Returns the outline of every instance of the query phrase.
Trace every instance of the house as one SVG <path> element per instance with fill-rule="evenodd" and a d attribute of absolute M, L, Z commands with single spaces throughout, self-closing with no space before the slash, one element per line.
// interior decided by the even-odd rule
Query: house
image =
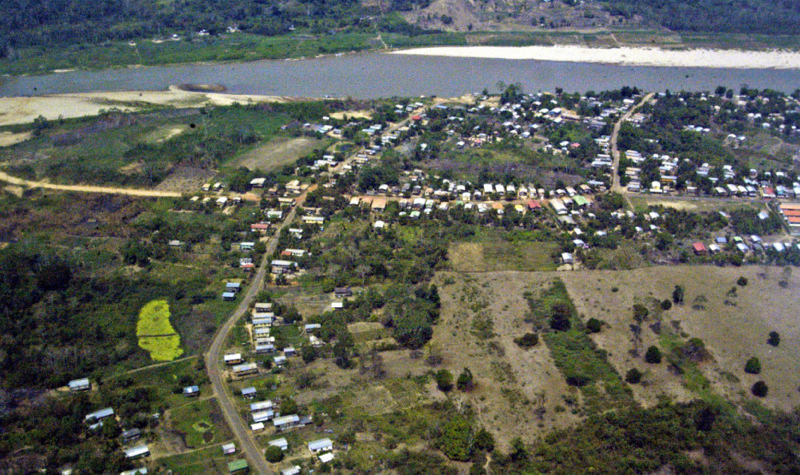
<path fill-rule="evenodd" d="M 194 397 L 199 396 L 200 392 L 199 386 L 193 385 L 192 386 L 188 386 L 183 388 L 183 395 L 186 397 Z"/>
<path fill-rule="evenodd" d="M 335 458 L 333 453 L 329 452 L 321 455 L 319 457 L 320 462 L 324 464 L 330 462 Z"/>
<path fill-rule="evenodd" d="M 294 465 L 294 466 L 284 469 L 281 470 L 280 474 L 283 475 L 300 475 L 301 473 L 301 467 L 298 465 Z"/>
<path fill-rule="evenodd" d="M 142 431 L 137 428 L 134 428 L 123 431 L 121 434 L 121 437 L 125 443 L 131 442 L 141 437 Z"/>
<path fill-rule="evenodd" d="M 267 422 L 272 419 L 273 419 L 274 415 L 274 411 L 272 409 L 261 411 L 250 413 L 254 423 L 263 423 Z"/>
<path fill-rule="evenodd" d="M 88 378 L 82 378 L 80 379 L 73 380 L 68 383 L 69 390 L 74 392 L 87 390 L 91 389 L 91 384 Z"/>
<path fill-rule="evenodd" d="M 271 261 L 271 269 L 272 273 L 277 274 L 291 273 L 293 269 L 297 267 L 296 263 L 292 261 L 282 260 L 276 259 Z"/>
<path fill-rule="evenodd" d="M 265 424 L 262 422 L 258 422 L 250 425 L 250 427 L 253 432 L 257 432 L 261 431 L 265 429 Z"/>
<path fill-rule="evenodd" d="M 334 289 L 334 293 L 335 297 L 340 298 L 351 297 L 353 294 L 352 290 L 348 287 L 337 287 Z"/>
<path fill-rule="evenodd" d="M 114 411 L 113 408 L 105 408 L 91 413 L 85 416 L 85 422 L 89 423 L 93 423 L 114 415 Z"/>
<path fill-rule="evenodd" d="M 307 334 L 308 333 L 312 332 L 321 328 L 321 324 L 317 323 L 313 323 L 311 324 L 307 324 L 304 326 L 304 330 Z"/>
<path fill-rule="evenodd" d="M 135 468 L 133 469 L 120 472 L 120 475 L 145 475 L 148 473 L 148 469 L 145 467 L 138 467 L 140 468 Z M 64 475 L 64 472 L 62 472 L 62 475 Z"/>
<path fill-rule="evenodd" d="M 263 188 L 266 182 L 266 178 L 262 177 L 257 177 L 259 178 L 255 178 L 250 181 L 250 186 L 253 188 Z"/>
<path fill-rule="evenodd" d="M 233 353 L 231 354 L 225 354 L 224 357 L 224 362 L 226 365 L 230 365 L 239 364 L 243 361 L 241 353 Z"/>
<path fill-rule="evenodd" d="M 236 451 L 236 447 L 234 443 L 227 443 L 222 445 L 222 446 L 223 455 L 230 455 L 235 453 Z"/>
<path fill-rule="evenodd" d="M 251 399 L 255 397 L 257 393 L 255 387 L 246 387 L 241 390 L 241 395 L 247 399 Z"/>
<path fill-rule="evenodd" d="M 245 459 L 238 459 L 228 463 L 228 467 L 229 473 L 245 473 L 249 472 L 249 465 Z"/>
<path fill-rule="evenodd" d="M 703 243 L 701 242 L 696 242 L 692 244 L 692 246 L 693 250 L 696 255 L 702 255 L 707 253 L 707 249 Z"/>
<path fill-rule="evenodd" d="M 286 356 L 282 355 L 278 355 L 273 358 L 274 365 L 279 366 L 279 367 L 285 365 L 287 361 L 287 360 Z"/>
<path fill-rule="evenodd" d="M 250 251 L 254 250 L 255 242 L 247 241 L 245 242 L 240 242 L 239 247 L 241 252 L 242 251 Z"/>
<path fill-rule="evenodd" d="M 237 376 L 242 376 L 256 373 L 258 370 L 256 363 L 253 362 L 249 363 L 245 363 L 233 366 L 232 369 L 233 374 Z"/>
<path fill-rule="evenodd" d="M 296 349 L 292 346 L 288 346 L 283 349 L 284 355 L 287 357 L 295 356 L 297 354 Z"/>
<path fill-rule="evenodd" d="M 226 291 L 231 292 L 237 292 L 241 290 L 241 283 L 239 282 L 227 282 L 226 285 Z"/>
<path fill-rule="evenodd" d="M 235 300 L 236 296 L 236 293 L 232 292 L 223 292 L 222 295 L 222 299 L 225 301 L 231 301 Z"/>
<path fill-rule="evenodd" d="M 143 457 L 147 457 L 151 454 L 147 445 L 140 445 L 135 447 L 123 450 L 127 459 L 135 459 Z"/>
<path fill-rule="evenodd" d="M 573 264 L 574 262 L 574 258 L 572 254 L 570 253 L 565 252 L 561 254 L 562 263 L 567 264 Z"/>
<path fill-rule="evenodd" d="M 286 439 L 287 438 L 277 438 L 279 439 L 275 439 L 268 442 L 268 445 L 273 446 L 275 446 L 279 448 L 283 451 L 287 451 L 288 449 L 288 443 Z"/>
<path fill-rule="evenodd" d="M 273 425 L 276 430 L 279 431 L 287 430 L 291 428 L 296 427 L 300 425 L 300 419 L 298 415 L 294 414 L 278 417 L 273 419 Z"/>
<path fill-rule="evenodd" d="M 264 233 L 265 235 L 269 228 L 269 223 L 261 222 L 257 222 L 259 223 L 254 223 L 250 225 L 250 228 L 251 232 L 256 232 L 263 235 Z"/>
<path fill-rule="evenodd" d="M 333 442 L 328 438 L 324 438 L 318 440 L 312 441 L 308 443 L 308 449 L 313 453 L 329 452 L 333 450 Z"/>
<path fill-rule="evenodd" d="M 268 410 L 274 407 L 273 401 L 269 400 L 262 401 L 250 404 L 250 411 L 253 412 L 263 411 Z"/>
<path fill-rule="evenodd" d="M 274 345 L 270 343 L 265 343 L 261 344 L 256 345 L 254 350 L 256 354 L 265 354 L 272 353 L 276 350 Z"/>

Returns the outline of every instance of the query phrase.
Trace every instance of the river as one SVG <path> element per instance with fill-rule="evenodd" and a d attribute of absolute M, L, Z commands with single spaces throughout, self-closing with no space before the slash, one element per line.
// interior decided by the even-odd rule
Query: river
<path fill-rule="evenodd" d="M 718 84 L 737 89 L 743 85 L 791 92 L 800 86 L 800 74 L 797 70 L 696 68 L 639 66 L 547 61 L 413 56 L 378 53 L 364 53 L 299 60 L 270 60 L 241 63 L 213 63 L 113 69 L 94 71 L 79 71 L 13 78 L 0 85 L 0 96 L 15 96 L 105 91 L 144 90 L 163 90 L 174 84 L 188 83 L 223 84 L 229 93 L 311 97 L 334 96 L 350 96 L 356 98 L 432 95 L 455 96 L 488 88 L 493 91 L 498 81 L 521 83 L 526 92 L 551 91 L 560 86 L 566 91 L 609 90 L 628 85 L 651 91 L 676 90 L 713 90 Z"/>

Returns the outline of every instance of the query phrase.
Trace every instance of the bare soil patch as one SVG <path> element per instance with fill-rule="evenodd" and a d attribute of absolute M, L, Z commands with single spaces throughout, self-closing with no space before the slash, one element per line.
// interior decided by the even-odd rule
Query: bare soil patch
<path fill-rule="evenodd" d="M 243 166 L 252 170 L 259 169 L 265 171 L 269 171 L 293 163 L 299 158 L 324 145 L 325 141 L 308 137 L 298 137 L 294 138 L 286 137 L 278 137 L 263 145 L 255 148 L 239 157 L 235 162 L 236 166 Z"/>

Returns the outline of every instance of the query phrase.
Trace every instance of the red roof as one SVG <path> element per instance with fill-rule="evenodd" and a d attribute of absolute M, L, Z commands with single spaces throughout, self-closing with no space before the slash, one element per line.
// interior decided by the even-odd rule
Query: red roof
<path fill-rule="evenodd" d="M 264 230 L 268 229 L 269 225 L 269 223 L 254 223 L 252 224 L 251 225 L 251 230 Z"/>
<path fill-rule="evenodd" d="M 800 209 L 782 209 L 783 214 L 788 217 L 795 217 L 800 216 Z"/>
<path fill-rule="evenodd" d="M 527 205 L 530 209 L 536 209 L 541 208 L 541 205 L 539 201 L 533 200 L 528 200 Z"/>
<path fill-rule="evenodd" d="M 800 224 L 800 216 L 789 216 L 788 218 L 787 216 L 787 221 L 792 224 Z"/>
<path fill-rule="evenodd" d="M 706 252 L 706 248 L 702 242 L 696 242 L 692 245 L 695 252 Z"/>
<path fill-rule="evenodd" d="M 419 115 L 413 115 L 411 118 L 412 120 L 417 121 L 421 120 L 423 118 Z"/>

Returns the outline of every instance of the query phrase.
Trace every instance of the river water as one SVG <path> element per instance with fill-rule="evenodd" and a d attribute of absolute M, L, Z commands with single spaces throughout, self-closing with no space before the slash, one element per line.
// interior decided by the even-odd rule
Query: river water
<path fill-rule="evenodd" d="M 770 88 L 787 92 L 800 88 L 800 70 L 696 68 L 633 66 L 570 62 L 413 56 L 378 53 L 365 53 L 300 60 L 270 60 L 241 63 L 218 63 L 81 71 L 15 78 L 0 85 L 0 96 L 15 96 L 104 91 L 143 90 L 165 90 L 169 85 L 185 83 L 222 84 L 232 93 L 317 97 L 328 95 L 361 98 L 431 95 L 454 96 L 487 88 L 494 91 L 497 81 L 522 83 L 525 92 L 551 91 L 558 87 L 570 92 L 600 91 L 619 88 L 626 85 L 652 91 L 677 90 L 712 90 L 719 85 L 736 88 L 746 85 L 759 88 Z"/>

